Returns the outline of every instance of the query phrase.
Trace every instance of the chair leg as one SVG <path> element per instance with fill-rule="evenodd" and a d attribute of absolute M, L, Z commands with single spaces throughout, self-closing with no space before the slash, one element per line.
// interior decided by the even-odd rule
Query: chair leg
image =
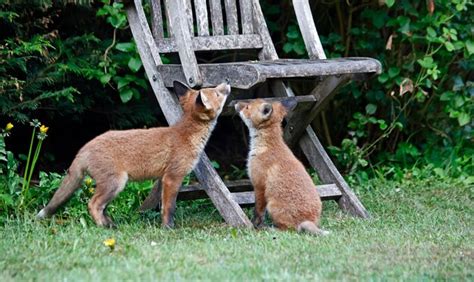
<path fill-rule="evenodd" d="M 344 210 L 355 216 L 364 218 L 368 218 L 369 214 L 365 208 L 343 178 L 327 154 L 312 128 L 309 125 L 300 140 L 299 144 L 312 167 L 316 170 L 321 180 L 325 183 L 334 183 L 341 191 L 342 195 L 338 200 L 339 207 Z"/>
<path fill-rule="evenodd" d="M 221 178 L 213 167 L 207 155 L 203 153 L 194 171 L 200 183 L 204 188 L 209 197 L 227 223 L 233 226 L 237 226 L 252 227 L 252 224 L 237 202 L 233 198 L 231 193 L 225 185 Z"/>

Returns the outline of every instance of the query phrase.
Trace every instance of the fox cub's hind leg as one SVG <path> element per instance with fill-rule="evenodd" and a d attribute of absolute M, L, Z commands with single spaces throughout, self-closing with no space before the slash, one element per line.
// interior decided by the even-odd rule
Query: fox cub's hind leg
<path fill-rule="evenodd" d="M 107 206 L 124 188 L 128 180 L 128 176 L 126 172 L 122 172 L 115 175 L 110 176 L 106 179 L 96 179 L 97 184 L 96 191 L 94 195 L 91 199 L 88 205 L 89 212 L 92 217 L 98 226 L 110 227 L 114 227 L 114 222 L 106 215 L 106 211 Z"/>

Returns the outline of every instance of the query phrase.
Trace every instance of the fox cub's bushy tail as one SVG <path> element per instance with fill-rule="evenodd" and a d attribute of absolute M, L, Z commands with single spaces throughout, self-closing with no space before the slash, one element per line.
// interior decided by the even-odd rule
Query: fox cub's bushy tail
<path fill-rule="evenodd" d="M 69 168 L 67 174 L 63 180 L 59 189 L 55 193 L 53 197 L 45 208 L 44 208 L 38 213 L 36 217 L 40 219 L 43 218 L 48 217 L 54 214 L 58 208 L 66 202 L 80 186 L 82 181 L 84 177 L 85 170 L 85 166 L 82 159 L 80 157 L 76 157 Z"/>
<path fill-rule="evenodd" d="M 313 222 L 309 221 L 304 221 L 298 225 L 297 230 L 299 232 L 305 232 L 309 233 L 313 235 L 322 235 L 320 236 L 328 235 L 331 233 L 328 231 L 323 230 L 317 227 Z"/>

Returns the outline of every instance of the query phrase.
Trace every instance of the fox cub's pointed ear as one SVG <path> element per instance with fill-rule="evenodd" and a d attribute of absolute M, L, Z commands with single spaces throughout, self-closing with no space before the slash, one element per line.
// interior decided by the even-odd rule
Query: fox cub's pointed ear
<path fill-rule="evenodd" d="M 272 104 L 266 103 L 264 105 L 263 103 L 261 110 L 263 118 L 266 119 L 270 118 L 271 115 L 273 111 L 273 107 Z"/>
<path fill-rule="evenodd" d="M 212 108 L 212 105 L 210 103 L 208 98 L 200 91 L 199 92 L 196 98 L 196 104 L 201 106 L 208 110 Z"/>
<path fill-rule="evenodd" d="M 174 81 L 173 84 L 174 91 L 178 97 L 179 98 L 185 95 L 190 89 L 189 87 L 179 81 Z"/>
<path fill-rule="evenodd" d="M 280 102 L 286 110 L 288 112 L 292 111 L 296 106 L 297 104 L 297 102 L 295 98 L 289 98 L 284 100 Z"/>

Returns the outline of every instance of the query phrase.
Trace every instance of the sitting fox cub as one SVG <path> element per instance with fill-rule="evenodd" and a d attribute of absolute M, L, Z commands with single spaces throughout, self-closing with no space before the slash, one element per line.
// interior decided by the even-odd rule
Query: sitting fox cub
<path fill-rule="evenodd" d="M 273 221 L 278 228 L 283 230 L 293 228 L 299 231 L 306 231 L 310 233 L 322 235 L 328 233 L 317 227 L 321 214 L 322 204 L 316 188 L 301 162 L 295 157 L 283 140 L 281 122 L 286 115 L 296 104 L 296 100 L 286 100 L 282 103 L 278 102 L 268 103 L 263 100 L 259 99 L 248 103 L 239 102 L 234 107 L 249 129 L 250 137 L 250 148 L 247 165 L 248 173 L 255 191 L 255 213 L 252 221 L 255 227 L 260 227 L 263 223 L 264 214 L 267 209 Z"/>
<path fill-rule="evenodd" d="M 128 180 L 138 180 L 162 178 L 162 225 L 166 227 L 173 227 L 173 217 L 178 191 L 183 179 L 195 166 L 215 126 L 217 118 L 221 112 L 227 97 L 230 93 L 230 86 L 224 83 L 214 88 L 209 88 L 198 91 L 190 89 L 178 82 L 174 82 L 174 89 L 180 100 L 184 113 L 181 121 L 170 127 L 116 131 L 109 131 L 95 138 L 82 147 L 73 161 L 60 187 L 55 193 L 48 205 L 39 212 L 37 218 L 44 218 L 55 213 L 59 206 L 66 202 L 79 187 L 86 172 L 97 181 L 96 191 L 88 205 L 89 212 L 98 226 L 113 227 L 113 221 L 106 215 L 105 210 L 109 202 L 115 198 L 124 188 Z"/>

